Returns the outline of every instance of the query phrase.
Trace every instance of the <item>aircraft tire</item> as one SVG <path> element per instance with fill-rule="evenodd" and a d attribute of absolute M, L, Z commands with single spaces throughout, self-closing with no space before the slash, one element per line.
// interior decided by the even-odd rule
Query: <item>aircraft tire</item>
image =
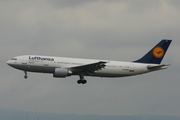
<path fill-rule="evenodd" d="M 27 77 L 29 76 L 24 76 L 25 79 L 29 78 Z"/>
<path fill-rule="evenodd" d="M 86 84 L 88 82 L 85 80 L 78 80 L 77 83 L 80 84 Z"/>
<path fill-rule="evenodd" d="M 82 84 L 86 84 L 88 82 L 86 80 L 82 80 Z"/>
<path fill-rule="evenodd" d="M 77 83 L 80 84 L 81 84 L 81 80 L 78 80 Z"/>

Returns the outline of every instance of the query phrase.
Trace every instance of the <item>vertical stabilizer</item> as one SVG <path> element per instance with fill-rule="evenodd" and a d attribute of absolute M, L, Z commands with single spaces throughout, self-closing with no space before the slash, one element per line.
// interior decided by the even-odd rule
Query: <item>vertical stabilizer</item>
<path fill-rule="evenodd" d="M 160 64 L 163 58 L 164 57 L 167 50 L 172 40 L 164 39 L 162 40 L 154 47 L 146 54 L 141 58 L 138 60 L 137 60 L 133 62 L 143 63 L 158 64 Z"/>

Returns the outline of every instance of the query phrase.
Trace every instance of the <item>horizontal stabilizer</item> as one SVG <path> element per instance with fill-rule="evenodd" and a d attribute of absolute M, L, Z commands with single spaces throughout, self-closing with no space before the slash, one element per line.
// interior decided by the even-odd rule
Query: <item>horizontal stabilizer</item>
<path fill-rule="evenodd" d="M 154 70 L 167 69 L 170 64 L 165 65 L 167 64 L 162 64 L 160 65 L 154 65 L 156 66 L 151 65 L 147 66 L 147 69 L 150 70 L 154 71 Z"/>

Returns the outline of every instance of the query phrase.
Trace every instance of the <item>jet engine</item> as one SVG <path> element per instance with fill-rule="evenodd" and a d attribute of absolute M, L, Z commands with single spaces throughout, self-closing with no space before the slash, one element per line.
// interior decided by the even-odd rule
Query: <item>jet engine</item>
<path fill-rule="evenodd" d="M 53 77 L 65 78 L 66 77 L 71 75 L 72 73 L 73 72 L 67 69 L 61 68 L 55 68 L 55 73 L 54 71 Z"/>

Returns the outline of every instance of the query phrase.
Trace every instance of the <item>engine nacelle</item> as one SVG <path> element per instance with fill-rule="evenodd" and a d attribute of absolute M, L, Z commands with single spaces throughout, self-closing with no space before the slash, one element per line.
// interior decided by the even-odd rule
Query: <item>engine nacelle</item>
<path fill-rule="evenodd" d="M 71 75 L 72 73 L 73 72 L 67 69 L 61 68 L 55 68 L 55 73 L 54 71 L 53 77 L 58 77 L 63 78 Z"/>

